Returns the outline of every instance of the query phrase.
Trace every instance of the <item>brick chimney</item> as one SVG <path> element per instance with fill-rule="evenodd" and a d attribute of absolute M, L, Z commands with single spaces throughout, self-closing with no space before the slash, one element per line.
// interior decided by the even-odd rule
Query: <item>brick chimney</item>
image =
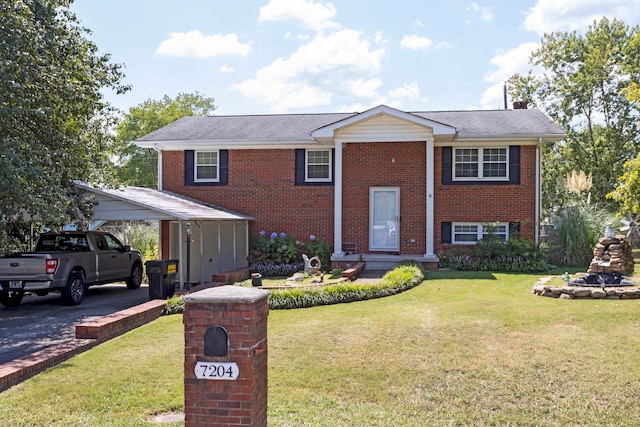
<path fill-rule="evenodd" d="M 513 103 L 513 108 L 514 110 L 519 109 L 527 109 L 528 107 L 528 102 L 526 101 L 516 101 L 514 102 Z"/>

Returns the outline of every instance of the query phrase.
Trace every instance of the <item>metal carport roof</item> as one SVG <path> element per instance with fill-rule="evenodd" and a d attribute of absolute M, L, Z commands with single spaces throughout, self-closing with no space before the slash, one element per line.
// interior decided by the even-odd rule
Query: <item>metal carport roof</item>
<path fill-rule="evenodd" d="M 85 183 L 75 183 L 79 188 L 93 195 L 94 211 L 91 221 L 94 229 L 97 223 L 110 220 L 118 221 L 137 220 L 161 220 L 176 221 L 180 223 L 178 240 L 184 241 L 182 222 L 221 221 L 239 221 L 246 222 L 254 218 L 166 191 L 137 187 L 128 186 L 117 189 L 97 188 Z M 200 234 L 200 261 L 202 266 L 203 250 L 202 234 Z M 179 245 L 179 261 L 181 265 L 185 265 L 183 261 L 182 245 Z M 184 287 L 183 269 L 180 268 L 180 290 Z M 204 277 L 201 271 L 200 283 L 204 282 Z"/>
<path fill-rule="evenodd" d="M 253 220 L 254 218 L 166 191 L 137 187 L 128 186 L 117 189 L 96 188 L 84 183 L 78 183 L 77 186 L 94 195 L 94 213 L 91 220 L 182 220 L 186 221 L 207 220 Z"/>

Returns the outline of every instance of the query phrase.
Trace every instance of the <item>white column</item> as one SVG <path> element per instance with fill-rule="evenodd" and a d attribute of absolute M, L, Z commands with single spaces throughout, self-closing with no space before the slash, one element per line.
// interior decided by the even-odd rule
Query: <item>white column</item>
<path fill-rule="evenodd" d="M 183 270 L 185 266 L 183 255 L 183 247 L 184 243 L 183 238 L 183 224 L 181 218 L 178 222 L 178 238 L 179 242 L 178 249 L 179 255 L 178 253 L 179 261 L 179 271 L 180 291 L 184 290 L 184 281 Z M 170 233 L 170 227 L 169 225 L 169 235 Z"/>
<path fill-rule="evenodd" d="M 426 140 L 426 225 L 426 247 L 425 258 L 434 256 L 434 138 L 430 138 Z"/>
<path fill-rule="evenodd" d="M 344 256 L 344 253 L 342 249 L 342 192 L 343 144 L 340 142 L 335 142 L 335 165 L 334 188 L 334 251 L 333 256 Z"/>

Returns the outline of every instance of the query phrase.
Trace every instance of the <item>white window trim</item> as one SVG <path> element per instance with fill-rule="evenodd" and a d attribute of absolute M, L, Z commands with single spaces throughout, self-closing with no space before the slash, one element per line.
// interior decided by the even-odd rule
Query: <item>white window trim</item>
<path fill-rule="evenodd" d="M 509 239 L 509 223 L 507 222 L 479 223 L 481 222 L 456 222 L 451 224 L 451 240 L 452 244 L 463 245 L 475 245 L 478 241 L 482 239 L 487 232 L 487 228 L 498 226 L 505 226 L 505 241 Z M 476 241 L 457 241 L 455 236 L 456 236 L 455 230 L 456 226 L 477 226 L 476 235 Z"/>
<path fill-rule="evenodd" d="M 488 147 L 454 147 L 452 155 L 452 165 L 451 172 L 453 181 L 509 181 L 509 147 L 492 146 Z M 485 149 L 506 149 L 506 177 L 484 177 L 483 168 L 484 162 L 482 161 Z M 456 151 L 460 149 L 478 149 L 478 177 L 456 177 L 455 173 L 456 171 Z"/>
<path fill-rule="evenodd" d="M 305 166 L 304 164 L 305 172 L 305 182 L 332 182 L 332 154 L 330 149 L 326 150 L 322 149 L 305 149 Z M 328 178 L 309 178 L 308 176 L 309 166 L 308 155 L 310 151 L 323 151 L 328 152 Z"/>
<path fill-rule="evenodd" d="M 207 150 L 205 151 L 194 151 L 194 161 L 193 159 L 194 166 L 193 170 L 194 178 L 194 182 L 220 182 L 220 150 Z M 198 178 L 198 166 L 214 166 L 214 164 L 206 164 L 198 165 L 198 153 L 211 153 L 216 152 L 217 163 L 215 165 L 217 174 L 215 178 Z"/>

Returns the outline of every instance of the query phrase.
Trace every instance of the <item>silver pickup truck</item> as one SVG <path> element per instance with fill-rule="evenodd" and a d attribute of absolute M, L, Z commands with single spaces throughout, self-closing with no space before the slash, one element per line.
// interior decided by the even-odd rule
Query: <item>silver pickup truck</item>
<path fill-rule="evenodd" d="M 10 307 L 19 305 L 25 293 L 30 292 L 43 296 L 52 291 L 60 292 L 64 303 L 70 305 L 76 305 L 81 303 L 89 286 L 124 281 L 129 289 L 139 288 L 142 280 L 143 268 L 140 252 L 124 245 L 110 233 L 90 231 L 85 232 L 73 231 L 58 233 L 47 233 L 41 234 L 33 252 L 12 254 L 0 257 L 0 304 Z"/>

